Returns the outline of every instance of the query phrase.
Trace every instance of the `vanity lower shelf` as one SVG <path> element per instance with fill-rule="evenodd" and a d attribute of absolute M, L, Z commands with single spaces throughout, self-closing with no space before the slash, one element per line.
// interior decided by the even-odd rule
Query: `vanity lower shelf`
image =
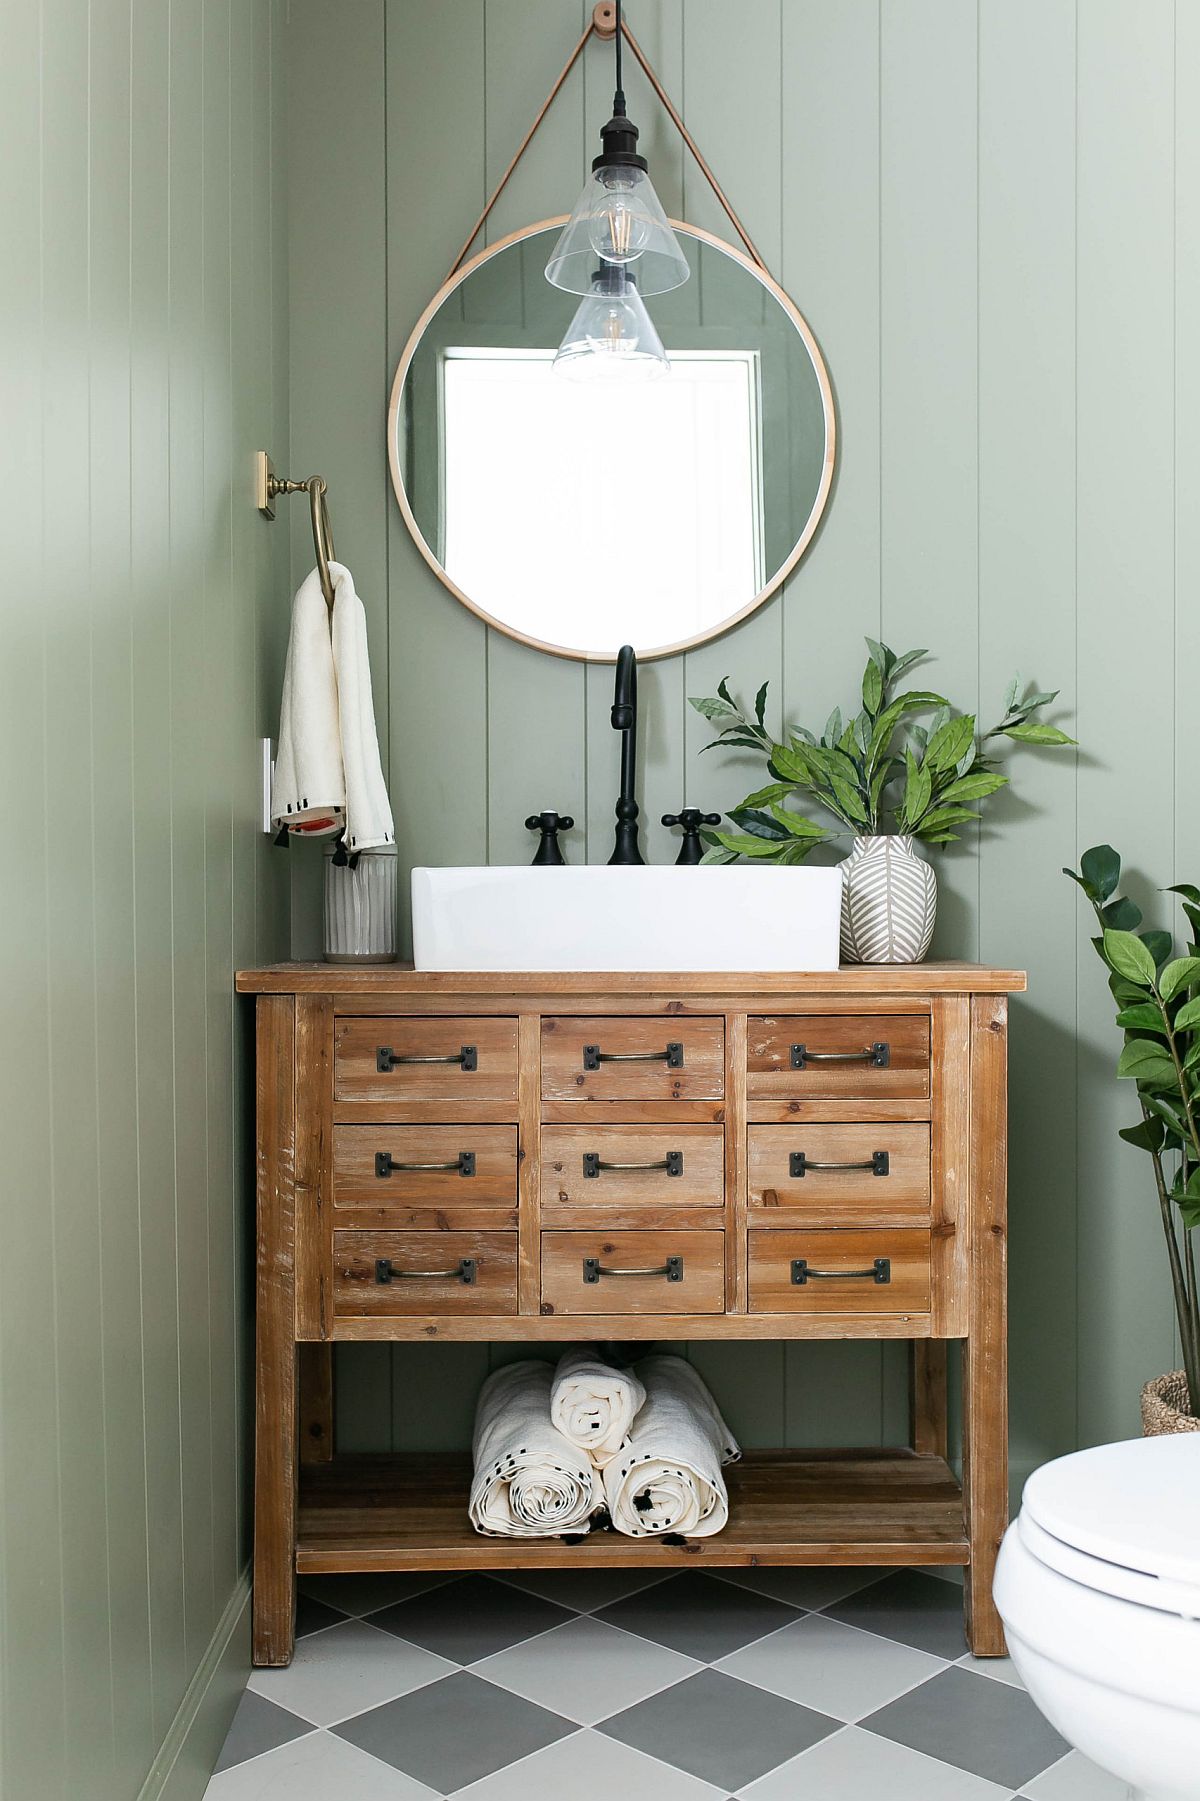
<path fill-rule="evenodd" d="M 477 1535 L 468 1521 L 466 1504 L 471 1475 L 470 1456 L 417 1454 L 345 1457 L 303 1468 L 297 1519 L 296 1568 L 302 1574 L 420 1570 L 651 1566 L 669 1567 L 828 1564 L 967 1565 L 969 1558 L 961 1487 L 945 1460 L 903 1449 L 825 1451 L 755 1451 L 727 1470 L 731 1519 L 721 1534 L 675 1546 L 601 1531 L 576 1544 L 551 1540 L 508 1540 Z"/>

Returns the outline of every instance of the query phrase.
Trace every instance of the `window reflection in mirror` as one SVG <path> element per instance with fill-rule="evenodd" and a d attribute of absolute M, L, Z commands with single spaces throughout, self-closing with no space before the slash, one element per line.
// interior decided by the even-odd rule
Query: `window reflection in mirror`
<path fill-rule="evenodd" d="M 793 307 L 737 253 L 684 232 L 693 277 L 650 305 L 672 367 L 661 380 L 576 381 L 550 365 L 570 316 L 573 298 L 550 287 L 542 273 L 552 227 L 518 239 L 480 261 L 446 292 L 402 362 L 391 453 L 409 515 L 426 553 L 462 599 L 506 630 L 569 655 L 611 656 L 627 641 L 643 656 L 711 636 L 756 603 L 806 544 L 827 494 L 832 464 L 832 414 L 827 378 L 809 333 Z"/>

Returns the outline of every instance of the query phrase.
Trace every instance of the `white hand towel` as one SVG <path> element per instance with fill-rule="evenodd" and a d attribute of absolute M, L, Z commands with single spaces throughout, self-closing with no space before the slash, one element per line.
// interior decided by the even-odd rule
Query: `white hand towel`
<path fill-rule="evenodd" d="M 605 1493 L 614 1528 L 632 1537 L 675 1533 L 689 1537 L 706 1537 L 720 1531 L 728 1521 L 728 1495 L 720 1466 L 740 1457 L 740 1450 L 702 1379 L 688 1362 L 673 1356 L 654 1356 L 643 1359 L 635 1368 L 648 1396 L 633 1424 L 629 1447 L 607 1464 L 603 1472 Z"/>
<path fill-rule="evenodd" d="M 272 792 L 272 825 L 319 833 L 340 829 L 344 820 L 346 792 L 340 739 L 338 697 L 328 609 L 315 568 L 306 578 L 295 595 L 285 669 Z"/>
<path fill-rule="evenodd" d="M 365 614 L 348 568 L 336 562 L 329 563 L 335 594 L 331 621 L 316 569 L 307 576 L 295 596 L 286 665 L 272 794 L 272 825 L 317 834 L 344 828 L 346 848 L 352 853 L 394 842 L 394 823 L 381 768 L 372 697 Z"/>
<path fill-rule="evenodd" d="M 590 1461 L 552 1425 L 550 1417 L 551 1368 L 545 1361 L 526 1361 L 502 1367 L 487 1378 L 478 1398 L 473 1441 L 474 1471 L 469 1507 L 472 1523 L 481 1534 L 510 1537 L 540 1537 L 587 1531 L 589 1518 L 602 1503 L 599 1479 Z"/>
<path fill-rule="evenodd" d="M 569 1349 L 561 1358 L 554 1373 L 551 1400 L 551 1417 L 555 1426 L 577 1447 L 588 1453 L 596 1467 L 603 1468 L 627 1442 L 631 1426 L 646 1397 L 644 1386 L 632 1369 L 616 1369 L 606 1362 L 595 1347 L 580 1346 Z"/>
<path fill-rule="evenodd" d="M 338 562 L 329 563 L 334 586 L 332 650 L 337 686 L 341 753 L 345 787 L 345 844 L 350 854 L 395 842 L 394 822 L 381 767 L 370 677 L 365 610 L 356 592 L 350 571 Z"/>

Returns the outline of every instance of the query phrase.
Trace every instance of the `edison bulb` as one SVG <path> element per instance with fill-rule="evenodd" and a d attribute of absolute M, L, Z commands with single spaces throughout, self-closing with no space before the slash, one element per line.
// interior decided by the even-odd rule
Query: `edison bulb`
<path fill-rule="evenodd" d="M 643 253 L 650 240 L 655 222 L 645 203 L 642 191 L 648 180 L 639 169 L 617 167 L 597 170 L 594 177 L 598 190 L 588 222 L 589 241 L 597 256 L 612 264 L 622 266 L 634 263 Z"/>

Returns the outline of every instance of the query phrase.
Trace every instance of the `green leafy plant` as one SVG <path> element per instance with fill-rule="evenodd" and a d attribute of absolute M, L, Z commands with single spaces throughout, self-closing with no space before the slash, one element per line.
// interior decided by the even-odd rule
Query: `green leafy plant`
<path fill-rule="evenodd" d="M 1082 889 L 1094 911 L 1100 933 L 1092 941 L 1109 971 L 1109 984 L 1125 1039 L 1116 1074 L 1135 1083 L 1141 1121 L 1120 1131 L 1121 1138 L 1150 1155 L 1165 1238 L 1192 1415 L 1200 1416 L 1200 1312 L 1195 1235 L 1200 1223 L 1200 887 L 1183 882 L 1167 890 L 1180 896 L 1191 936 L 1184 954 L 1176 957 L 1170 931 L 1142 929 L 1142 911 L 1128 896 L 1118 895 L 1122 859 L 1110 845 L 1100 845 L 1083 854 L 1079 871 L 1063 870 Z"/>
<path fill-rule="evenodd" d="M 820 843 L 844 830 L 860 836 L 895 831 L 941 846 L 960 837 L 957 827 L 980 820 L 976 804 L 1009 782 L 986 747 L 999 738 L 1043 746 L 1070 745 L 1075 740 L 1033 716 L 1054 701 L 1058 692 L 1028 691 L 1018 675 L 1009 686 L 1000 723 L 979 735 L 974 715 L 957 712 L 942 695 L 919 687 L 896 693 L 900 678 L 929 653 L 920 649 L 897 655 L 886 645 L 867 638 L 869 656 L 862 682 L 860 711 L 848 719 L 835 707 L 820 735 L 800 725 L 789 729 L 781 743 L 765 729 L 768 682 L 759 687 L 751 714 L 735 701 L 724 678 L 713 698 L 691 698 L 690 704 L 718 730 L 711 746 L 752 750 L 764 756 L 772 783 L 755 791 L 727 815 L 736 830 L 707 833 L 706 862 L 730 862 L 741 856 L 787 864 L 800 862 Z M 787 804 L 796 796 L 814 804 L 835 823 L 826 825 Z"/>

